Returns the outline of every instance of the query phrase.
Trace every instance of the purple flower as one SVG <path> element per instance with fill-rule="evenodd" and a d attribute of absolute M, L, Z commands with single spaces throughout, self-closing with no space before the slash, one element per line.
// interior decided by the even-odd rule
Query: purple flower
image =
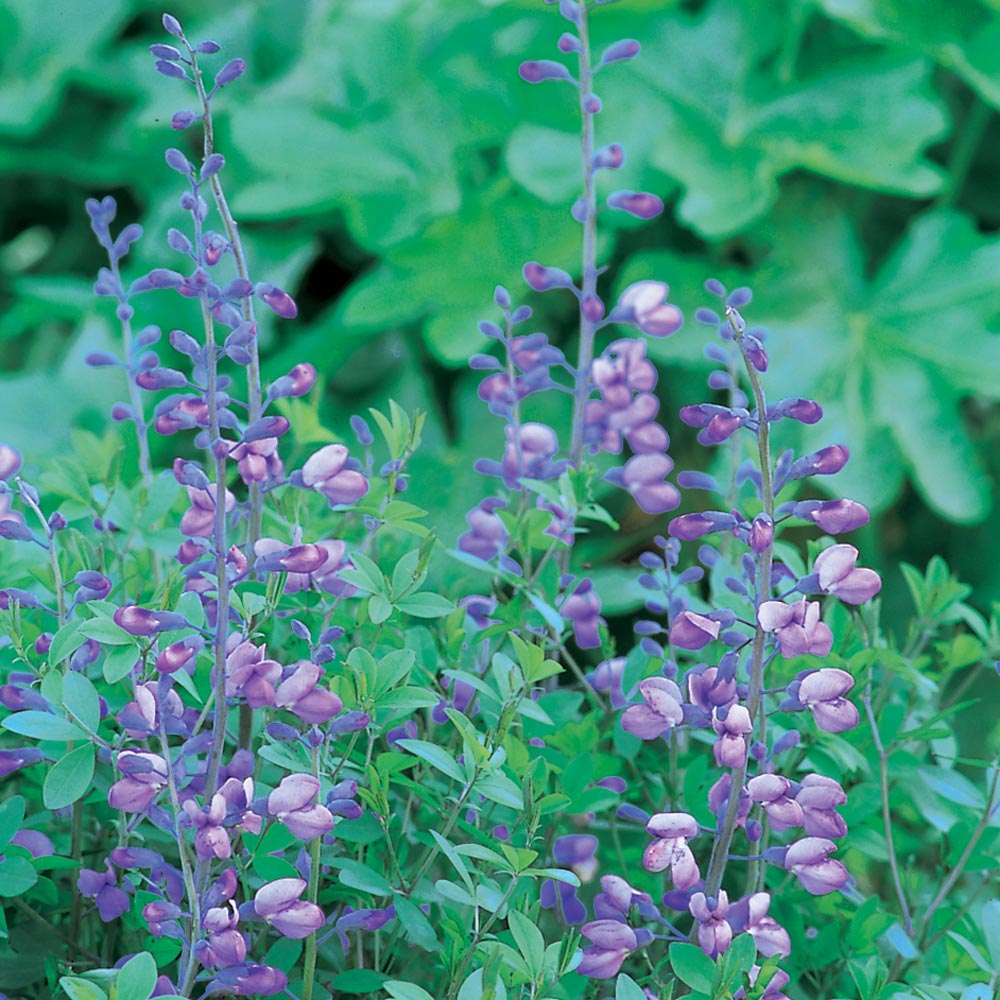
<path fill-rule="evenodd" d="M 853 728 L 858 724 L 859 714 L 855 705 L 842 696 L 853 687 L 854 680 L 850 673 L 836 668 L 823 668 L 806 675 L 800 682 L 797 695 L 800 702 L 811 711 L 818 727 L 826 732 L 837 733 Z"/>
<path fill-rule="evenodd" d="M 792 844 L 785 853 L 784 864 L 785 869 L 795 874 L 806 891 L 814 895 L 824 895 L 842 888 L 848 880 L 849 875 L 845 867 L 838 861 L 828 858 L 837 848 L 833 842 L 827 839 L 818 837 L 807 837 Z"/>
<path fill-rule="evenodd" d="M 666 303 L 665 299 L 669 292 L 669 286 L 661 282 L 647 280 L 631 284 L 619 297 L 615 318 L 627 322 L 632 322 L 645 334 L 657 337 L 666 337 L 677 331 L 683 325 L 683 315 L 676 306 Z M 620 318 L 619 311 L 623 314 Z"/>
<path fill-rule="evenodd" d="M 313 903 L 298 899 L 307 886 L 306 880 L 296 878 L 281 878 L 267 884 L 256 892 L 254 899 L 254 911 L 286 937 L 297 939 L 305 938 L 323 925 L 324 917 L 320 908 Z"/>
<path fill-rule="evenodd" d="M 20 469 L 22 464 L 22 459 L 20 453 L 12 447 L 6 444 L 0 444 L 0 479 L 5 481 L 14 477 Z"/>
<path fill-rule="evenodd" d="M 713 746 L 714 756 L 718 766 L 736 768 L 741 767 L 746 763 L 747 745 L 745 738 L 752 730 L 752 724 L 748 710 L 743 705 L 735 704 L 726 707 L 713 709 L 712 726 L 718 737 Z"/>
<path fill-rule="evenodd" d="M 0 750 L 0 777 L 4 777 L 21 769 L 44 760 L 46 756 L 36 747 L 25 747 L 16 749 Z"/>
<path fill-rule="evenodd" d="M 668 455 L 644 452 L 631 457 L 621 469 L 609 472 L 604 478 L 627 490 L 633 497 L 639 507 L 647 514 L 660 514 L 676 508 L 680 502 L 680 495 L 676 487 L 664 481 L 674 466 Z"/>
<path fill-rule="evenodd" d="M 168 765 L 162 756 L 148 752 L 121 751 L 116 758 L 116 766 L 127 776 L 112 785 L 108 791 L 108 802 L 111 807 L 129 813 L 143 813 L 168 781 Z"/>
<path fill-rule="evenodd" d="M 833 535 L 851 531 L 868 523 L 871 515 L 862 504 L 846 499 L 828 501 L 807 500 L 794 503 L 793 514 L 799 518 L 812 521 L 820 527 L 823 531 Z"/>
<path fill-rule="evenodd" d="M 10 839 L 10 843 L 20 846 L 27 850 L 34 859 L 53 856 L 55 852 L 54 844 L 48 836 L 40 831 L 28 829 L 20 829 Z"/>
<path fill-rule="evenodd" d="M 814 563 L 814 571 L 818 576 L 820 588 L 825 592 L 832 594 L 846 603 L 857 605 L 866 602 L 881 590 L 882 582 L 878 574 L 874 570 L 855 567 L 859 552 L 854 546 L 847 544 L 837 544 L 825 550 L 818 555 Z"/>
<path fill-rule="evenodd" d="M 590 580 L 585 578 L 581 580 L 575 589 L 564 601 L 560 609 L 562 615 L 571 620 L 575 638 L 580 648 L 600 648 L 598 626 L 606 623 L 600 615 L 601 605 L 600 600 Z"/>
<path fill-rule="evenodd" d="M 627 662 L 626 657 L 617 657 L 609 660 L 604 660 L 590 673 L 586 675 L 586 679 L 593 689 L 600 692 L 610 692 L 612 708 L 624 708 L 628 703 L 622 689 L 622 679 Z"/>
<path fill-rule="evenodd" d="M 275 704 L 275 686 L 281 676 L 281 666 L 275 660 L 265 659 L 266 646 L 254 646 L 249 640 L 238 644 L 227 655 L 225 669 L 225 693 L 227 697 L 245 696 L 249 706 L 254 709 Z"/>
<path fill-rule="evenodd" d="M 557 478 L 567 466 L 566 462 L 553 462 L 554 456 L 558 453 L 559 443 L 555 431 L 547 425 L 536 422 L 528 422 L 516 428 L 509 424 L 504 428 L 507 440 L 501 464 L 505 485 L 511 489 L 518 489 L 521 477 L 545 480 Z"/>
<path fill-rule="evenodd" d="M 670 643 L 681 648 L 691 650 L 700 650 L 710 642 L 718 638 L 721 626 L 719 622 L 699 614 L 689 611 L 682 611 L 674 619 L 669 630 L 669 639 Z"/>
<path fill-rule="evenodd" d="M 496 497 L 490 497 L 483 500 L 465 516 L 471 529 L 459 537 L 458 546 L 460 550 L 487 561 L 504 552 L 508 539 L 508 531 L 503 521 L 495 511 L 506 508 L 506 502 Z"/>
<path fill-rule="evenodd" d="M 698 922 L 697 937 L 702 950 L 712 959 L 727 950 L 732 940 L 732 928 L 726 919 L 729 908 L 728 896 L 725 890 L 720 890 L 718 896 L 714 898 L 707 897 L 703 892 L 694 892 L 689 903 L 689 910 Z"/>
<path fill-rule="evenodd" d="M 679 688 L 674 681 L 661 677 L 649 677 L 640 683 L 639 690 L 646 704 L 630 706 L 624 713 L 621 720 L 622 728 L 642 740 L 651 740 L 667 734 L 683 721 L 683 697 Z"/>
<path fill-rule="evenodd" d="M 275 693 L 274 704 L 278 707 L 285 707 L 307 723 L 317 725 L 328 721 L 340 712 L 343 707 L 341 699 L 329 689 L 318 687 L 318 683 L 324 672 L 321 666 L 308 661 L 300 661 L 290 676 L 279 684 Z"/>
<path fill-rule="evenodd" d="M 608 875 L 599 879 L 603 891 L 594 898 L 594 912 L 596 917 L 600 919 L 606 918 L 625 921 L 633 906 L 639 906 L 641 912 L 653 907 L 651 895 L 637 890 L 620 876 Z"/>
<path fill-rule="evenodd" d="M 583 949 L 583 959 L 576 969 L 578 974 L 600 979 L 607 979 L 617 974 L 627 956 L 640 945 L 635 931 L 625 923 L 611 919 L 601 919 L 584 924 L 581 928 L 581 933 L 593 944 Z"/>
<path fill-rule="evenodd" d="M 700 878 L 699 867 L 686 841 L 698 833 L 698 826 L 695 818 L 686 813 L 659 813 L 652 816 L 646 826 L 647 833 L 656 838 L 644 851 L 642 866 L 649 872 L 660 872 L 670 867 L 671 877 L 677 889 L 684 890 L 694 885 Z"/>
<path fill-rule="evenodd" d="M 795 800 L 802 810 L 804 827 L 807 835 L 817 837 L 836 838 L 845 837 L 848 831 L 846 823 L 840 815 L 834 811 L 835 807 L 846 804 L 847 797 L 841 785 L 833 779 L 817 774 L 810 774 L 803 779 L 795 796 Z"/>
<path fill-rule="evenodd" d="M 775 601 L 763 601 L 758 609 L 758 623 L 765 632 L 774 632 L 782 655 L 785 659 L 806 654 L 826 657 L 832 648 L 833 636 L 828 626 L 820 620 L 820 605 L 816 602 L 808 602 L 804 599 L 791 604 Z"/>
<path fill-rule="evenodd" d="M 192 798 L 185 799 L 182 806 L 184 812 L 197 831 L 195 838 L 196 854 L 201 861 L 213 858 L 224 859 L 231 857 L 232 849 L 228 831 L 222 825 L 227 813 L 227 802 L 221 794 L 217 793 L 213 796 L 209 808 L 200 808 Z M 235 964 L 242 960 L 242 956 L 235 961 L 225 964 Z"/>
<path fill-rule="evenodd" d="M 696 669 L 688 673 L 687 680 L 689 698 L 690 702 L 709 714 L 715 708 L 731 704 L 735 700 L 737 691 L 735 677 L 726 677 L 719 668 L 712 666 L 699 671 Z"/>
<path fill-rule="evenodd" d="M 221 988 L 225 991 L 241 996 L 271 996 L 283 991 L 288 983 L 286 974 L 279 969 L 269 966 L 250 963 L 220 970 L 206 988 L 206 996 Z"/>
<path fill-rule="evenodd" d="M 187 490 L 191 506 L 183 515 L 180 524 L 181 533 L 190 537 L 211 537 L 214 531 L 216 512 L 217 485 L 211 484 L 205 490 L 188 485 Z M 234 494 L 226 488 L 224 495 L 224 508 L 227 513 L 235 508 L 236 499 Z"/>
<path fill-rule="evenodd" d="M 766 957 L 777 955 L 787 957 L 791 951 L 789 935 L 768 913 L 771 897 L 768 892 L 758 892 L 740 900 L 731 906 L 727 918 L 735 931 L 744 931 L 750 934 L 754 941 L 760 954 Z"/>
<path fill-rule="evenodd" d="M 326 807 L 312 801 L 319 791 L 320 781 L 311 775 L 299 773 L 284 777 L 277 788 L 267 798 L 267 811 L 286 827 L 296 837 L 303 840 L 309 840 L 329 832 L 334 827 L 334 817 Z"/>
<path fill-rule="evenodd" d="M 150 610 L 134 605 L 126 605 L 117 609 L 112 618 L 118 626 L 133 636 L 150 636 L 160 632 L 180 629 L 189 625 L 183 614 L 161 610 Z"/>
<path fill-rule="evenodd" d="M 587 834 L 576 834 L 557 838 L 553 844 L 553 856 L 558 866 L 571 869 L 584 883 L 591 881 L 598 867 L 598 862 L 595 856 L 599 841 L 595 836 Z"/>
<path fill-rule="evenodd" d="M 129 898 L 124 891 L 116 886 L 116 874 L 107 860 L 104 873 L 82 867 L 78 875 L 77 887 L 82 895 L 95 900 L 102 921 L 106 923 L 114 920 L 128 910 L 130 903 Z"/>
<path fill-rule="evenodd" d="M 774 830 L 781 831 L 803 825 L 804 818 L 802 806 L 797 800 L 790 797 L 791 784 L 786 778 L 773 774 L 761 774 L 751 779 L 747 784 L 747 790 L 753 801 L 761 804 Z"/>
<path fill-rule="evenodd" d="M 305 486 L 315 489 L 326 497 L 332 506 L 353 503 L 365 496 L 369 489 L 369 484 L 361 472 L 345 467 L 348 460 L 348 449 L 339 443 L 323 447 L 307 460 L 301 471 L 302 481 Z"/>

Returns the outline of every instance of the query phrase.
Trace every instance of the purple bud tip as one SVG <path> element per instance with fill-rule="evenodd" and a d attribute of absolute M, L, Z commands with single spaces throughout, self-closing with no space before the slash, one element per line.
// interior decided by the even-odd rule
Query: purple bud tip
<path fill-rule="evenodd" d="M 176 37 L 183 37 L 183 31 L 180 22 L 173 16 L 165 12 L 162 17 L 162 24 L 165 30 L 170 34 Z"/>
<path fill-rule="evenodd" d="M 21 467 L 21 453 L 15 448 L 11 448 L 10 444 L 0 444 L 0 479 L 9 479 L 13 476 L 17 475 L 18 471 Z"/>
<path fill-rule="evenodd" d="M 645 220 L 651 219 L 662 213 L 664 207 L 661 199 L 655 195 L 644 192 L 618 191 L 609 196 L 607 200 L 609 207 L 624 211 L 638 218 Z"/>
<path fill-rule="evenodd" d="M 182 110 L 175 113 L 171 119 L 171 128 L 179 131 L 187 128 L 202 117 L 189 110 Z"/>
<path fill-rule="evenodd" d="M 93 367 L 98 367 L 111 366 L 119 364 L 118 359 L 113 355 L 107 352 L 98 351 L 87 354 L 84 360 L 87 365 Z"/>
<path fill-rule="evenodd" d="M 164 44 L 155 44 L 150 47 L 150 52 L 159 59 L 171 61 L 179 61 L 181 58 L 181 52 L 173 46 Z"/>
<path fill-rule="evenodd" d="M 726 292 L 725 287 L 721 282 L 713 278 L 706 280 L 704 288 L 711 294 L 722 299 L 724 297 Z"/>
<path fill-rule="evenodd" d="M 223 168 L 225 161 L 223 155 L 216 153 L 211 153 L 205 160 L 201 169 L 201 179 L 207 179 L 216 174 Z"/>
<path fill-rule="evenodd" d="M 577 37 L 569 33 L 564 33 L 560 38 L 557 44 L 560 51 L 567 53 L 578 52 L 582 51 L 582 47 Z"/>
<path fill-rule="evenodd" d="M 624 39 L 614 44 L 605 50 L 601 58 L 601 64 L 607 64 L 612 62 L 626 60 L 634 58 L 640 52 L 640 46 L 638 42 L 632 39 Z"/>
<path fill-rule="evenodd" d="M 195 47 L 195 51 L 200 54 L 213 54 L 218 52 L 222 48 L 219 44 L 211 40 L 204 40 Z"/>
<path fill-rule="evenodd" d="M 297 314 L 297 307 L 293 299 L 283 290 L 271 284 L 259 283 L 254 287 L 254 293 L 260 298 L 278 315 L 286 319 L 293 319 Z"/>
<path fill-rule="evenodd" d="M 216 76 L 215 81 L 216 88 L 221 88 L 238 79 L 245 71 L 246 65 L 244 60 L 237 58 L 226 63 Z"/>
<path fill-rule="evenodd" d="M 165 160 L 170 167 L 179 173 L 185 176 L 190 176 L 193 171 L 193 167 L 184 154 L 179 150 L 175 148 L 169 148 L 165 154 Z"/>
<path fill-rule="evenodd" d="M 187 75 L 182 67 L 176 63 L 171 61 L 160 59 L 155 64 L 155 69 L 163 75 L 171 78 L 182 79 L 187 79 Z"/>
<path fill-rule="evenodd" d="M 522 79 L 532 84 L 536 84 L 546 80 L 558 80 L 571 78 L 568 70 L 563 64 L 549 60 L 539 60 L 537 61 L 527 61 L 521 64 L 518 71 Z"/>
<path fill-rule="evenodd" d="M 602 103 L 596 94 L 588 94 L 584 100 L 583 105 L 583 109 L 587 114 L 596 115 L 602 110 Z"/>

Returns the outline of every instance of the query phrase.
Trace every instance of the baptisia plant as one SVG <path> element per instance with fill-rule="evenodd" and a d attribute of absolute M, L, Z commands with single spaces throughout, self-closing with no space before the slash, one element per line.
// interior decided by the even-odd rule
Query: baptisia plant
<path fill-rule="evenodd" d="M 804 573 L 794 550 L 778 543 L 782 526 L 809 521 L 830 536 L 867 524 L 866 508 L 850 500 L 781 500 L 810 476 L 835 474 L 848 459 L 846 449 L 836 444 L 796 459 L 794 452 L 771 453 L 776 424 L 787 419 L 813 425 L 823 417 L 819 404 L 799 397 L 768 404 L 762 377 L 768 368 L 764 329 L 748 329 L 742 313 L 752 297 L 745 287 L 729 293 L 714 279 L 705 286 L 721 303 L 720 310 L 699 309 L 698 320 L 715 327 L 722 342 L 707 345 L 705 355 L 721 367 L 710 374 L 709 386 L 728 390 L 729 402 L 686 405 L 680 419 L 698 429 L 702 444 L 742 449 L 741 436 L 753 440 L 752 456 L 738 464 L 732 482 L 722 485 L 703 473 L 680 473 L 680 485 L 727 497 L 730 510 L 710 509 L 673 517 L 659 541 L 660 552 L 642 556 L 651 618 L 637 624 L 642 650 L 662 670 L 637 684 L 641 700 L 624 709 L 622 729 L 644 741 L 666 740 L 672 752 L 687 732 L 701 729 L 713 734 L 712 757 L 719 776 L 707 790 L 706 802 L 643 816 L 650 841 L 641 863 L 648 872 L 668 871 L 671 888 L 663 898 L 665 907 L 688 914 L 690 931 L 669 930 L 666 939 L 692 936 L 711 959 L 724 954 L 739 934 L 748 934 L 761 958 L 790 954 L 789 934 L 769 914 L 768 865 L 792 874 L 806 892 L 819 896 L 849 887 L 850 873 L 833 855 L 849 830 L 836 809 L 848 801 L 839 782 L 794 762 L 802 731 L 791 713 L 808 712 L 820 732 L 839 733 L 857 726 L 860 714 L 849 696 L 855 679 L 842 668 L 824 666 L 835 637 L 822 618 L 824 594 L 850 605 L 864 604 L 882 589 L 878 573 L 857 566 L 858 549 L 846 543 L 823 547 Z M 627 955 L 642 945 L 609 950 L 592 935 L 595 927 L 605 939 L 603 917 L 580 928 L 591 941 L 578 971 L 604 979 L 617 973 Z M 705 577 L 702 566 L 677 573 L 681 544 L 713 535 L 725 536 L 719 549 L 701 545 L 698 559 L 711 573 L 711 605 L 696 599 L 690 588 Z M 798 661 L 809 658 L 789 681 L 781 668 L 782 660 Z M 768 996 L 781 996 L 773 966 L 767 971 Z M 734 378 L 734 358 L 741 363 L 743 379 Z M 607 684 L 595 673 L 592 683 Z M 756 983 L 760 967 L 750 970 Z"/>

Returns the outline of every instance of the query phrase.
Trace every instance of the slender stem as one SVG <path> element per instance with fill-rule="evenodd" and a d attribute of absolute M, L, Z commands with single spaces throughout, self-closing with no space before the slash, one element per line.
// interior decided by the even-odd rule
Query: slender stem
<path fill-rule="evenodd" d="M 300 1000 L 312 1000 L 317 954 L 317 932 L 313 931 L 305 940 L 303 974 L 303 990 Z M 321 836 L 317 836 L 311 841 L 309 850 L 310 862 L 307 898 L 309 902 L 316 904 L 319 887 Z M 311 752 L 311 770 L 313 777 L 319 779 L 320 763 L 320 747 L 312 747 Z"/>
<path fill-rule="evenodd" d="M 947 208 L 952 206 L 961 193 L 976 154 L 992 115 L 992 108 L 973 91 L 972 103 L 952 146 L 947 165 L 948 179 L 941 193 L 936 200 L 935 208 Z"/>
<path fill-rule="evenodd" d="M 201 930 L 201 911 L 200 892 L 196 883 L 196 876 L 191 865 L 185 841 L 177 829 L 178 854 L 180 861 L 183 880 L 191 911 L 190 933 L 186 937 L 178 968 L 182 978 L 181 991 L 184 996 L 189 996 L 198 972 L 198 962 L 193 949 L 194 938 Z M 175 822 L 182 812 L 170 754 L 170 750 L 163 713 L 158 708 L 159 720 L 159 738 L 162 754 L 167 766 L 167 785 Z"/>
<path fill-rule="evenodd" d="M 758 373 L 747 354 L 743 341 L 745 323 L 736 310 L 727 306 L 727 314 L 742 355 L 756 404 L 758 416 L 757 440 L 762 481 L 761 490 L 764 513 L 774 522 L 774 495 L 770 453 L 769 424 L 766 418 L 766 402 Z M 732 769 L 732 781 L 725 816 L 714 844 L 706 881 L 706 895 L 715 896 L 721 887 L 738 818 L 740 795 L 747 776 L 749 748 L 753 735 L 752 731 L 745 739 L 747 750 L 742 765 Z M 760 712 L 763 694 L 764 657 L 766 634 L 758 624 L 755 628 L 750 661 L 747 709 L 752 726 L 759 726 L 758 735 L 763 738 L 765 722 L 764 714 Z M 758 556 L 758 573 L 756 607 L 770 598 L 773 545 L 768 545 Z"/>
<path fill-rule="evenodd" d="M 879 760 L 882 813 L 884 834 L 886 838 L 890 868 L 907 935 L 912 936 L 913 926 L 910 911 L 905 897 L 899 865 L 894 843 L 889 795 L 888 760 L 889 755 L 882 743 L 871 701 L 870 684 L 862 699 L 866 710 Z"/>
<path fill-rule="evenodd" d="M 476 948 L 485 938 L 489 931 L 499 918 L 500 914 L 510 899 L 518 883 L 517 875 L 512 875 L 510 883 L 502 898 L 488 918 L 476 932 L 472 940 L 468 945 L 463 959 L 459 967 L 451 978 L 452 980 L 447 996 L 447 1000 L 451 1000 L 455 997 L 465 978 L 465 973 L 475 954 Z M 477 906 L 476 912 L 477 916 L 479 911 Z M 484 989 L 488 985 L 484 983 Z"/>
<path fill-rule="evenodd" d="M 584 218 L 583 222 L 581 304 L 579 349 L 575 379 L 570 461 L 579 469 L 583 451 L 584 409 L 591 390 L 591 368 L 594 348 L 595 324 L 584 315 L 582 303 L 585 298 L 596 293 L 596 219 L 597 215 L 593 160 L 595 143 L 594 130 L 594 116 L 586 109 L 586 102 L 591 90 L 592 76 L 587 5 L 581 4 L 578 34 L 580 44 L 579 61 L 579 92 L 581 123 L 581 158 L 583 181 Z"/>
<path fill-rule="evenodd" d="M 248 420 L 252 423 L 260 418 L 262 410 L 262 385 L 255 315 L 252 296 L 246 296 L 242 301 L 243 318 L 254 326 L 254 335 L 247 345 L 250 361 L 247 368 L 248 402 Z M 228 239 L 239 277 L 245 280 L 250 280 L 245 251 L 239 232 L 239 228 L 230 208 L 219 176 L 216 172 L 209 182 L 215 204 Z M 214 126 L 210 96 L 205 89 L 203 76 L 198 66 L 196 53 L 188 46 L 196 90 L 203 109 L 203 154 L 206 159 L 214 152 Z M 262 519 L 262 495 L 259 483 L 251 483 L 249 488 L 250 514 L 248 532 L 248 557 L 252 554 L 256 541 L 260 538 Z"/>
<path fill-rule="evenodd" d="M 919 919 L 920 925 L 925 928 L 933 915 L 943 902 L 962 873 L 990 821 L 994 806 L 994 801 L 1000 779 L 1000 767 L 994 769 L 986 807 L 956 864 L 942 884 L 938 892 Z"/>
<path fill-rule="evenodd" d="M 204 793 L 206 803 L 217 790 L 219 773 L 226 739 L 228 708 L 225 691 L 225 672 L 229 617 L 229 585 L 227 573 L 227 556 L 228 552 L 225 496 L 227 489 L 227 453 L 221 448 L 214 447 L 221 441 L 217 395 L 218 360 L 213 319 L 207 299 L 203 297 L 201 301 L 205 335 L 208 372 L 207 400 L 210 426 L 210 441 L 215 467 L 215 520 L 213 534 L 217 599 L 216 623 L 214 641 L 214 688 L 216 708 L 213 730 L 213 744 L 209 758 Z"/>

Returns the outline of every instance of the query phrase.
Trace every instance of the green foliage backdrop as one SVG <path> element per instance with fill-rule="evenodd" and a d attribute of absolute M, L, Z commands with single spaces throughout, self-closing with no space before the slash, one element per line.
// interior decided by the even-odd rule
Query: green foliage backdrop
<path fill-rule="evenodd" d="M 821 398 L 829 419 L 803 433 L 808 444 L 847 443 L 853 456 L 838 490 L 870 505 L 878 515 L 864 549 L 885 568 L 902 558 L 922 566 L 935 550 L 977 588 L 973 603 L 983 608 L 1000 596 L 1000 534 L 991 530 L 1000 460 L 1000 202 L 994 188 L 1000 149 L 1000 4 L 993 0 L 620 0 L 595 20 L 596 45 L 629 35 L 642 41 L 645 55 L 626 72 L 601 77 L 600 143 L 622 142 L 629 156 L 614 185 L 660 193 L 669 209 L 653 228 L 609 217 L 603 224 L 606 298 L 640 276 L 665 280 L 689 317 L 702 302 L 701 283 L 709 275 L 756 289 L 752 319 L 770 328 L 773 391 Z M 303 308 L 298 323 L 270 319 L 260 333 L 267 375 L 311 359 L 326 379 L 322 409 L 298 414 L 318 439 L 345 428 L 345 415 L 391 398 L 429 412 L 427 445 L 414 473 L 434 478 L 440 531 L 449 543 L 481 488 L 470 471 L 474 458 L 499 451 L 499 423 L 485 418 L 464 360 L 482 345 L 476 322 L 491 317 L 491 292 L 498 281 L 522 295 L 521 266 L 526 259 L 577 270 L 578 232 L 569 215 L 579 174 L 569 87 L 527 85 L 516 76 L 520 60 L 553 57 L 560 18 L 538 0 L 215 0 L 208 4 L 180 0 L 170 8 L 197 37 L 212 37 L 249 62 L 249 74 L 222 97 L 218 143 L 237 194 L 233 206 L 256 256 L 252 270 L 290 288 Z M 0 12 L 0 398 L 4 400 L 2 436 L 41 464 L 67 451 L 70 427 L 102 428 L 115 376 L 82 369 L 81 356 L 115 337 L 107 303 L 92 299 L 91 284 L 101 260 L 82 209 L 85 197 L 116 194 L 122 223 L 142 220 L 148 234 L 132 267 L 170 263 L 162 236 L 178 218 L 176 178 L 161 158 L 170 139 L 169 117 L 189 101 L 181 85 L 155 75 L 147 45 L 161 40 L 160 5 L 144 0 L 82 0 L 61 6 L 6 0 Z M 661 366 L 664 413 L 703 397 L 703 337 L 692 322 L 675 337 L 651 348 Z M 569 305 L 551 295 L 530 303 L 555 340 L 573 338 Z M 183 304 L 164 297 L 147 318 L 167 328 L 189 323 Z M 683 431 L 672 449 L 681 469 L 703 459 L 685 450 Z M 594 560 L 620 554 L 621 538 L 607 543 L 592 542 Z M 653 525 L 628 523 L 624 545 Z"/>

